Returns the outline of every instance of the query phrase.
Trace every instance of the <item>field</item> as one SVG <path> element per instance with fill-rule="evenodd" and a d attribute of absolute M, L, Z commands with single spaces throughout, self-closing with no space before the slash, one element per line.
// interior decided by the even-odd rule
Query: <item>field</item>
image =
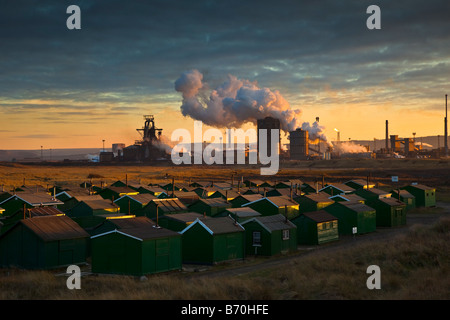
<path fill-rule="evenodd" d="M 0 163 L 0 185 L 4 185 L 5 189 L 25 184 L 30 185 L 40 184 L 44 186 L 56 184 L 60 186 L 78 184 L 91 178 L 94 184 L 103 181 L 108 183 L 118 180 L 125 181 L 126 175 L 129 181 L 140 181 L 144 184 L 157 183 L 173 177 L 178 181 L 198 180 L 209 181 L 231 181 L 233 175 L 236 182 L 240 178 L 254 178 L 264 180 L 281 180 L 289 178 L 299 178 L 309 182 L 317 180 L 321 182 L 323 177 L 329 181 L 343 181 L 354 178 L 361 178 L 365 179 L 369 176 L 372 182 L 391 185 L 391 175 L 399 176 L 399 183 L 404 184 L 412 182 L 419 182 L 436 186 L 450 186 L 450 160 L 440 159 L 355 159 L 351 160 L 337 160 L 282 162 L 278 173 L 273 176 L 261 176 L 259 165 L 229 165 L 219 166 L 195 165 L 191 166 L 157 165 L 118 165 L 96 164 L 75 165 L 60 163 L 48 163 L 40 165 L 32 165 L 9 163 Z"/>
<path fill-rule="evenodd" d="M 55 276 L 65 270 L 31 271 L 12 269 L 0 269 L 0 300 L 30 299 L 129 300 L 320 300 L 342 299 L 347 300 L 396 300 L 400 299 L 417 300 L 448 300 L 450 296 L 449 258 L 450 246 L 450 160 L 421 160 L 398 159 L 394 160 L 365 160 L 304 162 L 284 164 L 275 178 L 259 176 L 259 168 L 231 167 L 114 166 L 102 165 L 83 166 L 57 165 L 25 165 L 6 163 L 0 164 L 0 183 L 7 189 L 24 184 L 29 185 L 65 185 L 78 184 L 92 177 L 94 183 L 100 180 L 110 182 L 127 179 L 144 183 L 156 183 L 173 177 L 177 180 L 230 180 L 233 174 L 235 179 L 242 177 L 275 180 L 298 178 L 308 181 L 343 181 L 353 178 L 369 178 L 381 188 L 392 188 L 391 176 L 397 175 L 401 184 L 417 182 L 437 187 L 437 208 L 418 209 L 410 213 L 407 227 L 379 234 L 374 238 L 362 236 L 340 240 L 339 244 L 327 245 L 320 248 L 303 248 L 296 254 L 288 257 L 256 258 L 251 257 L 236 264 L 226 264 L 214 266 L 206 272 L 176 272 L 149 276 L 145 279 L 122 276 L 88 275 L 81 279 L 81 290 L 69 290 L 66 286 L 66 276 Z M 365 286 L 368 275 L 365 271 L 369 265 L 378 265 L 381 270 L 381 290 L 370 290 Z M 246 267 L 246 272 L 227 273 L 223 271 Z M 267 264 L 278 259 L 282 260 L 283 264 Z"/>

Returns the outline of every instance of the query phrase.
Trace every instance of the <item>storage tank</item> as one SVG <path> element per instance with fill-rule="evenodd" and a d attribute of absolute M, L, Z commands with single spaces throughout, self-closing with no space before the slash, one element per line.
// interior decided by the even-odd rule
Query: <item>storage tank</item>
<path fill-rule="evenodd" d="M 294 131 L 290 131 L 290 160 L 304 160 L 308 158 L 309 152 L 309 138 L 308 131 L 299 128 Z"/>

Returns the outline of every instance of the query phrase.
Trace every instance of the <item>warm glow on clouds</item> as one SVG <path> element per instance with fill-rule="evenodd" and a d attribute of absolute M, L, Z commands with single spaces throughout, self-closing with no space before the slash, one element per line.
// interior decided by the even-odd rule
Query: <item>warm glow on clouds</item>
<path fill-rule="evenodd" d="M 177 127 L 193 130 L 193 119 L 182 116 L 183 96 L 173 85 L 183 72 L 195 69 L 202 73 L 207 90 L 197 99 L 204 103 L 213 101 L 219 106 L 224 103 L 211 98 L 212 91 L 230 76 L 256 83 L 267 92 L 278 92 L 300 119 L 291 123 L 314 122 L 317 116 L 332 141 L 336 136 L 334 128 L 340 129 L 342 139 L 384 139 L 385 120 L 389 120 L 391 133 L 406 137 L 416 132 L 417 136 L 444 135 L 445 98 L 450 80 L 450 44 L 447 40 L 450 24 L 446 1 L 438 0 L 400 2 L 384 1 L 379 3 L 382 13 L 382 29 L 369 31 L 366 26 L 366 7 L 372 3 L 365 1 L 259 1 L 250 5 L 244 0 L 214 1 L 159 1 L 157 6 L 147 1 L 84 1 L 80 4 L 82 19 L 82 30 L 66 30 L 66 3 L 58 1 L 46 1 L 46 5 L 38 8 L 25 0 L 16 0 L 3 3 L 0 18 L 6 27 L 0 29 L 0 145 L 0 149 L 18 149 L 102 147 L 102 139 L 107 147 L 114 143 L 132 144 L 140 137 L 136 129 L 143 126 L 143 115 L 154 114 L 157 125 L 168 138 Z M 234 105 L 247 105 L 235 97 L 214 94 L 214 98 L 225 97 L 234 101 Z M 228 121 L 239 122 L 229 116 Z"/>

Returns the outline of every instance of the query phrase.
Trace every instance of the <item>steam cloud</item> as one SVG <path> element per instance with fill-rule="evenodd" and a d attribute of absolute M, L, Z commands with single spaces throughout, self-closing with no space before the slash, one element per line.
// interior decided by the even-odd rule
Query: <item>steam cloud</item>
<path fill-rule="evenodd" d="M 316 120 L 311 126 L 309 122 L 304 122 L 301 127 L 302 130 L 308 131 L 308 135 L 310 143 L 326 142 L 330 145 L 332 145 L 330 141 L 329 143 L 324 133 L 325 126 L 320 126 L 318 122 Z"/>
<path fill-rule="evenodd" d="M 258 119 L 262 119 L 269 116 L 280 120 L 281 129 L 286 133 L 302 126 L 299 120 L 302 111 L 291 109 L 289 104 L 280 93 L 279 91 L 258 87 L 257 83 L 246 80 L 241 80 L 229 74 L 227 80 L 207 95 L 208 85 L 203 82 L 203 76 L 197 69 L 183 73 L 175 82 L 175 90 L 182 93 L 183 101 L 181 107 L 182 114 L 201 121 L 205 124 L 211 126 L 221 128 L 239 127 L 246 123 L 251 123 L 256 124 Z M 310 127 L 308 122 L 307 126 L 314 130 L 321 130 L 321 127 Z"/>
<path fill-rule="evenodd" d="M 299 128 L 308 131 L 310 143 L 324 142 L 341 153 L 354 153 L 367 152 L 366 147 L 350 142 L 345 142 L 334 145 L 327 138 L 325 134 L 325 127 L 320 125 L 318 121 L 312 123 L 306 122 L 300 123 L 301 111 L 292 109 L 289 104 L 279 91 L 258 87 L 257 83 L 246 80 L 241 80 L 232 75 L 228 75 L 227 79 L 215 89 L 210 90 L 208 84 L 203 81 L 203 75 L 197 70 L 192 70 L 183 73 L 175 82 L 175 90 L 182 94 L 183 100 L 180 108 L 183 115 L 202 122 L 207 125 L 219 128 L 237 128 L 246 123 L 252 123 L 256 125 L 258 119 L 262 119 L 266 117 L 272 117 L 280 120 L 281 128 L 286 134 Z"/>
<path fill-rule="evenodd" d="M 359 144 L 356 144 L 352 142 L 343 142 L 338 144 L 337 143 L 334 147 L 334 150 L 339 152 L 342 153 L 362 153 L 367 152 L 367 148 Z"/>

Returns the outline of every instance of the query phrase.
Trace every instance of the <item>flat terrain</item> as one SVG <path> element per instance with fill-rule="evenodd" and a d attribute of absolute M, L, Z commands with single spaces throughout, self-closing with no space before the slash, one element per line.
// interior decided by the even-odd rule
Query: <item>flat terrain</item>
<path fill-rule="evenodd" d="M 435 186 L 450 186 L 450 159 L 357 159 L 343 160 L 330 160 L 282 162 L 278 173 L 273 176 L 262 176 L 258 165 L 221 165 L 210 166 L 206 165 L 176 166 L 168 163 L 155 165 L 143 164 L 112 165 L 96 163 L 78 165 L 59 163 L 30 164 L 0 163 L 0 185 L 4 185 L 9 188 L 15 186 L 40 184 L 44 186 L 56 184 L 61 185 L 69 185 L 88 181 L 91 176 L 93 183 L 105 182 L 124 181 L 127 175 L 128 180 L 146 184 L 151 183 L 158 183 L 172 177 L 179 181 L 199 180 L 216 181 L 231 181 L 234 175 L 234 181 L 240 178 L 253 178 L 265 180 L 280 180 L 292 178 L 298 178 L 308 181 L 322 181 L 322 177 L 328 181 L 343 181 L 354 178 L 370 178 L 372 182 L 391 185 L 391 176 L 398 176 L 400 184 L 407 184 L 411 182 L 418 182 Z"/>
<path fill-rule="evenodd" d="M 111 182 L 118 180 L 140 181 L 145 184 L 164 181 L 173 177 L 178 181 L 199 180 L 230 181 L 241 177 L 268 180 L 279 180 L 297 178 L 307 181 L 344 181 L 355 178 L 369 179 L 381 188 L 389 189 L 394 186 L 391 181 L 391 175 L 399 176 L 400 185 L 416 182 L 436 187 L 437 207 L 415 209 L 407 214 L 407 226 L 396 228 L 382 228 L 370 234 L 354 237 L 343 237 L 337 242 L 319 246 L 300 246 L 298 252 L 292 255 L 267 258 L 248 257 L 244 261 L 207 267 L 201 266 L 186 266 L 183 271 L 149 276 L 144 280 L 133 277 L 98 275 L 89 274 L 89 265 L 81 268 L 88 273 L 82 278 L 82 290 L 67 290 L 65 283 L 64 270 L 37 271 L 0 269 L 0 300 L 22 299 L 137 300 L 292 300 L 375 300 L 379 299 L 450 300 L 449 290 L 450 212 L 450 161 L 415 159 L 369 160 L 353 160 L 309 161 L 294 163 L 283 163 L 278 175 L 269 177 L 259 176 L 259 167 L 218 167 L 204 166 L 182 167 L 166 165 L 153 166 L 145 165 L 124 165 L 120 166 L 93 164 L 80 166 L 55 164 L 31 165 L 0 163 L 0 183 L 6 189 L 22 185 L 72 185 L 87 181 L 92 177 L 94 183 L 102 181 Z M 366 268 L 371 264 L 380 265 L 382 276 L 382 290 L 369 290 L 366 286 Z"/>

